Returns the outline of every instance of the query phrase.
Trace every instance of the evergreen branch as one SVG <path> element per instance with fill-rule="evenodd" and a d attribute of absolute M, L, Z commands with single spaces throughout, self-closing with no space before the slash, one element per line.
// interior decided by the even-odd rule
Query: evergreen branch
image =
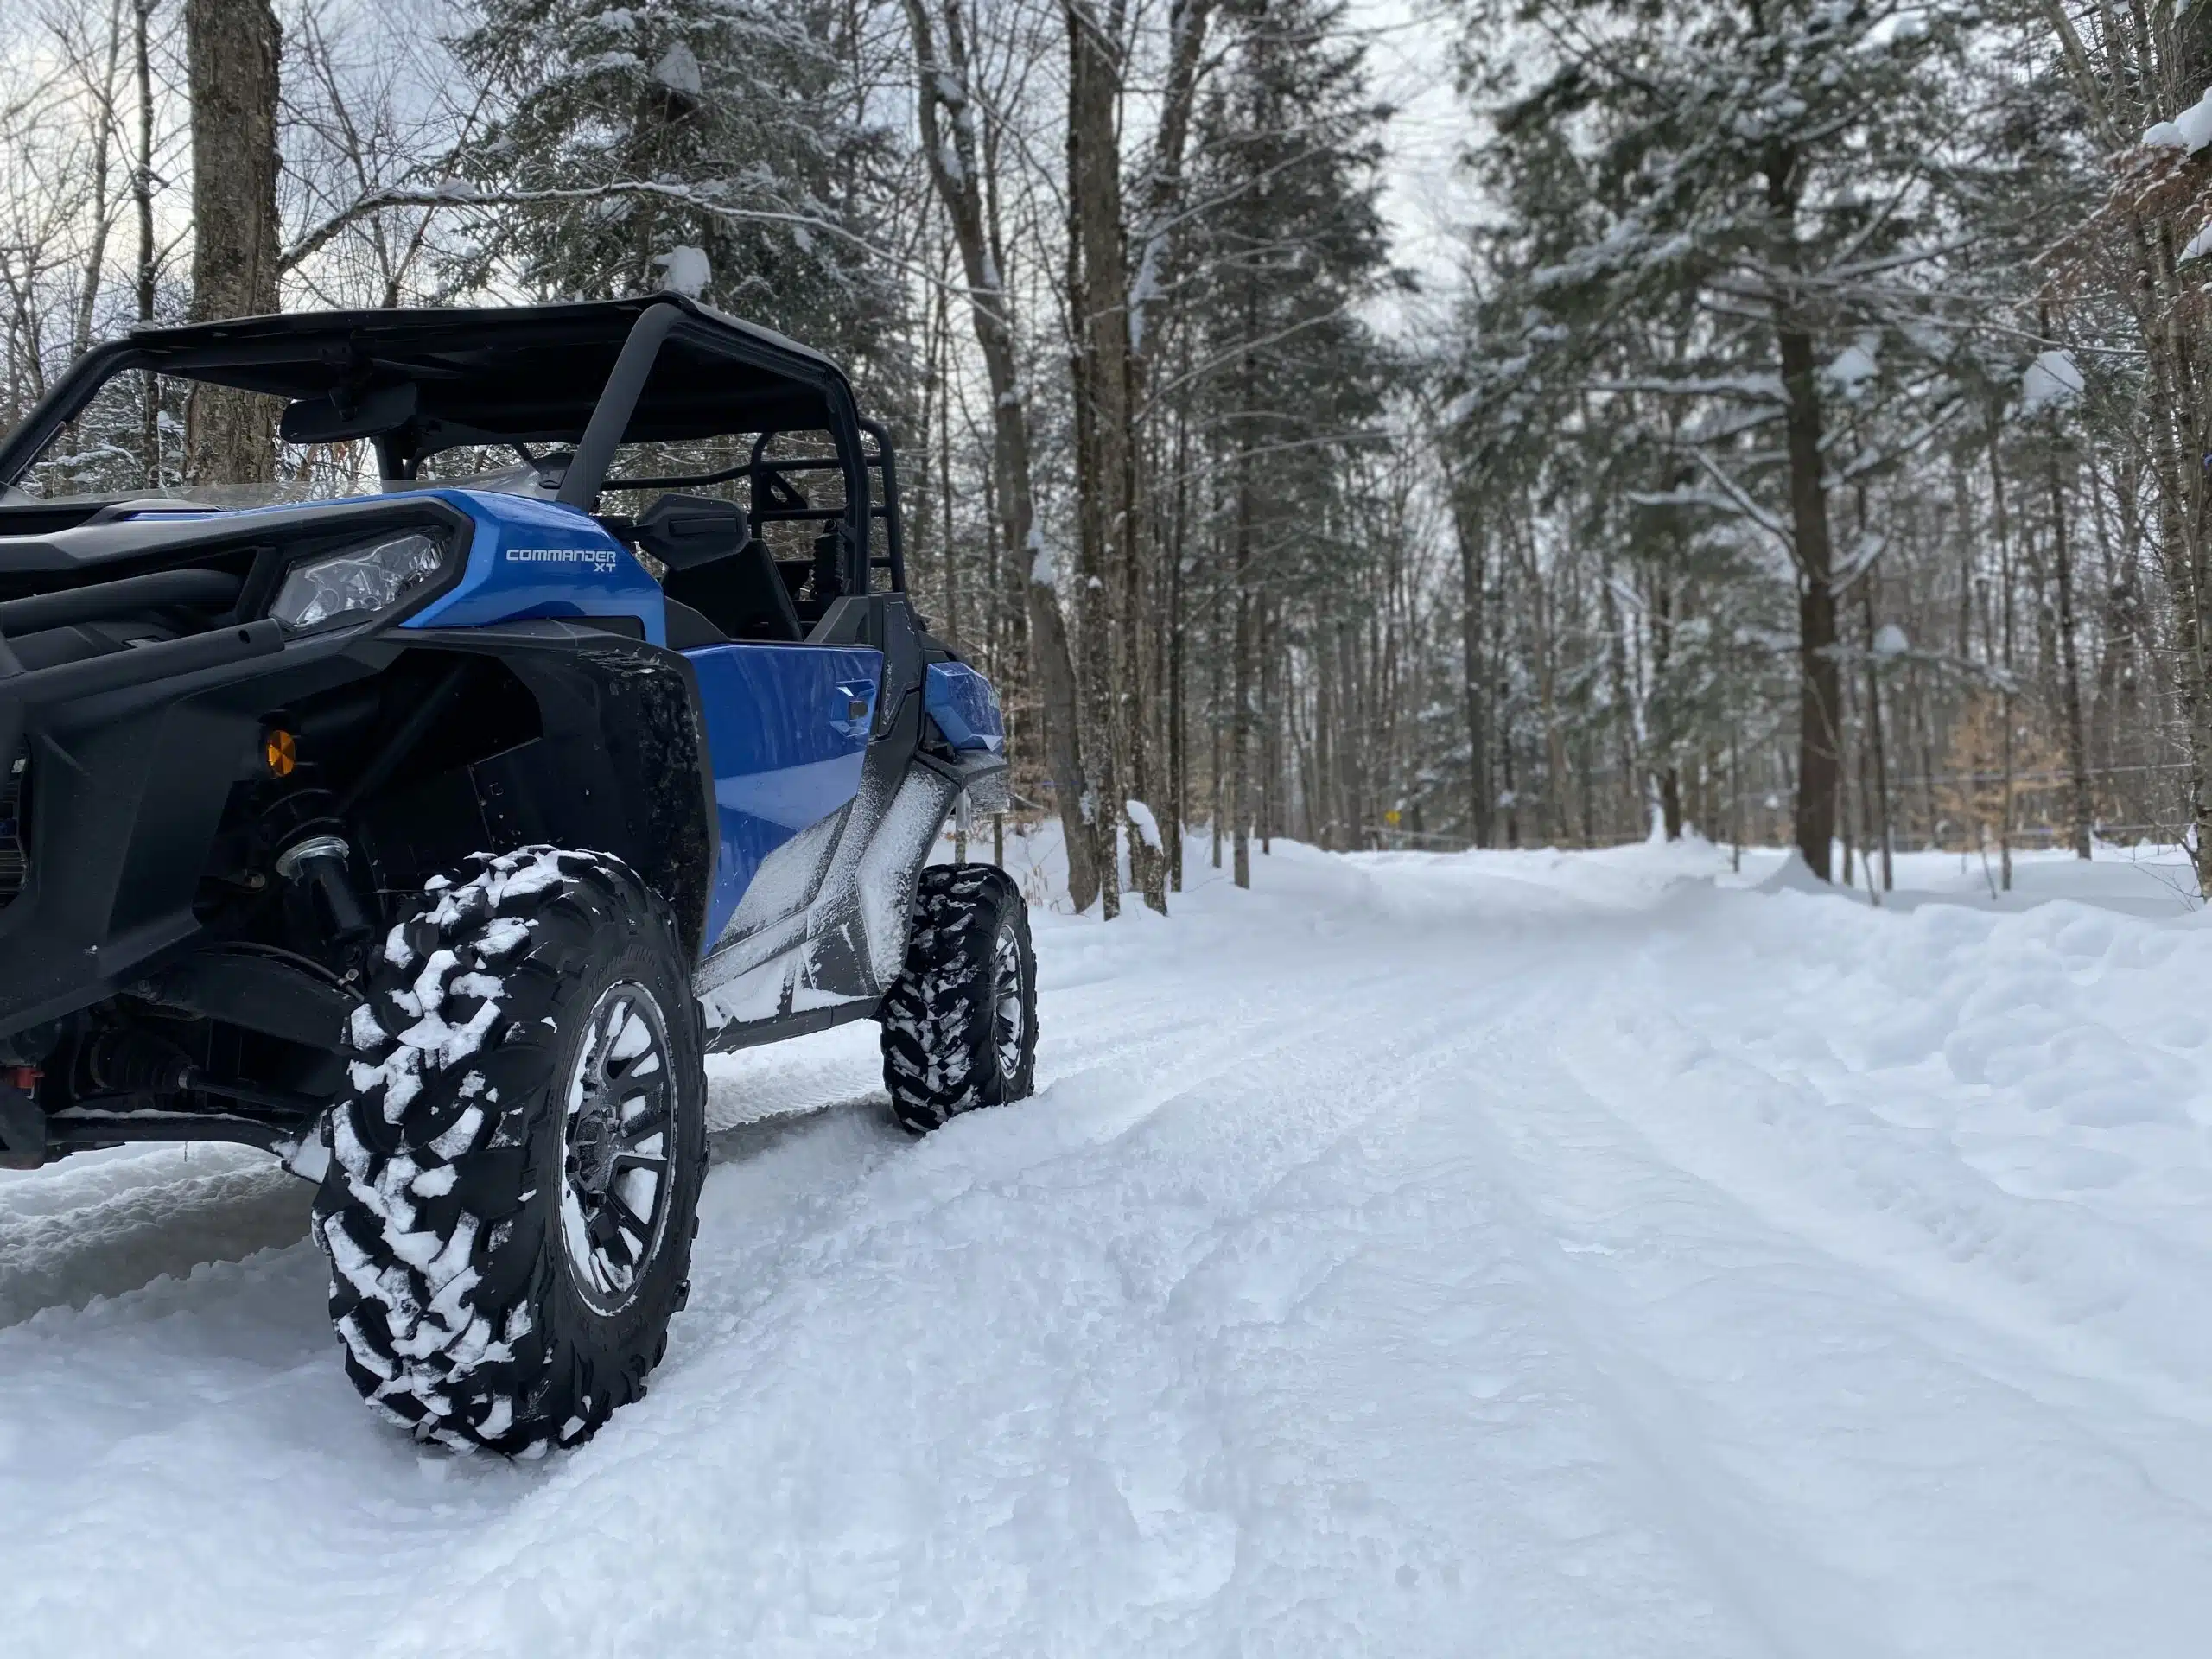
<path fill-rule="evenodd" d="M 929 270 L 881 247 L 834 220 L 816 213 L 734 207 L 679 184 L 631 180 L 601 185 L 485 192 L 456 180 L 428 188 L 396 185 L 365 194 L 311 230 L 280 257 L 279 270 L 288 272 L 355 222 L 386 209 L 402 207 L 470 209 L 579 203 L 643 196 L 673 201 L 718 217 L 743 222 L 788 226 L 821 232 L 848 243 L 886 265 L 912 277 L 967 297 L 973 292 L 964 285 L 947 283 Z"/>
<path fill-rule="evenodd" d="M 1694 459 L 1705 469 L 1732 504 L 1739 516 L 1745 518 L 1772 536 L 1795 562 L 1796 558 L 1796 537 L 1775 514 L 1759 505 L 1740 485 L 1704 449 L 1693 449 Z"/>

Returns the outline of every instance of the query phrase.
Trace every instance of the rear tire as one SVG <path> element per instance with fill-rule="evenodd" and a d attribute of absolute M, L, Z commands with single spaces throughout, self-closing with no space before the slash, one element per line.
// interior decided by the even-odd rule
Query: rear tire
<path fill-rule="evenodd" d="M 885 1077 L 896 1121 L 913 1134 L 926 1133 L 962 1111 L 1020 1100 L 1033 1092 L 1036 1042 L 1035 963 L 1025 901 L 1012 879 L 994 865 L 927 866 L 919 873 L 905 969 L 885 996 L 881 1019 Z"/>
<path fill-rule="evenodd" d="M 422 906 L 386 937 L 350 1032 L 350 1087 L 330 1114 L 331 1160 L 315 1205 L 315 1232 L 331 1264 L 331 1309 L 352 1381 L 372 1406 L 423 1440 L 525 1456 L 587 1440 L 619 1406 L 639 1397 L 665 1348 L 668 1321 L 683 1303 L 705 1150 L 702 1041 L 677 929 L 666 905 L 619 861 L 600 855 L 533 848 L 475 861 L 454 880 L 434 880 Z"/>

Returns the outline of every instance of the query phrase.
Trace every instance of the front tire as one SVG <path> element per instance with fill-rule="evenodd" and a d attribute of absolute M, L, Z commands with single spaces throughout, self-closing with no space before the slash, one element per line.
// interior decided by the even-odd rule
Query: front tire
<path fill-rule="evenodd" d="M 702 1059 L 697 1019 L 673 916 L 623 863 L 601 855 L 536 848 L 474 861 L 457 880 L 433 880 L 422 906 L 386 937 L 350 1032 L 350 1087 L 330 1114 L 331 1161 L 316 1202 L 315 1231 L 331 1264 L 331 1313 L 345 1350 L 346 1374 L 372 1406 L 423 1440 L 525 1455 L 585 1440 L 620 1406 L 642 1395 L 683 1299 L 705 1152 Z"/>
<path fill-rule="evenodd" d="M 1037 1032 L 1034 957 L 1025 900 L 1011 878 L 994 865 L 927 866 L 919 873 L 905 969 L 885 996 L 881 1018 L 885 1077 L 895 1119 L 912 1134 L 926 1133 L 962 1111 L 1024 1099 L 1033 1091 Z"/>

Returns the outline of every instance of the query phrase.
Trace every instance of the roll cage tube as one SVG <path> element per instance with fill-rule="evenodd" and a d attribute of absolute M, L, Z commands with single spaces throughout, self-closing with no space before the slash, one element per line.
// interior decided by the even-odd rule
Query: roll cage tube
<path fill-rule="evenodd" d="M 803 510 L 767 515 L 841 520 L 845 532 L 842 577 L 846 593 L 864 595 L 870 588 L 870 522 L 877 515 L 887 518 L 887 561 L 896 590 L 905 589 L 903 556 L 892 452 L 887 435 L 878 423 L 860 421 L 844 396 L 831 397 L 836 460 L 810 463 L 818 469 L 838 469 L 845 480 L 846 505 L 839 510 Z M 607 484 L 607 474 L 640 400 L 664 343 L 686 316 L 676 304 L 662 303 L 647 308 L 632 325 L 566 471 L 556 500 L 588 512 Z M 875 437 L 886 481 L 886 508 L 872 512 L 867 475 L 868 461 L 859 436 L 864 430 Z M 748 467 L 756 510 L 761 499 L 762 453 L 772 432 L 757 435 Z"/>
<path fill-rule="evenodd" d="M 675 306 L 659 303 L 647 308 L 632 324 L 566 470 L 556 501 L 588 512 L 597 498 L 615 452 L 632 418 L 661 347 L 683 314 Z"/>
<path fill-rule="evenodd" d="M 837 458 L 802 457 L 783 461 L 766 460 L 766 447 L 780 432 L 765 431 L 756 435 L 748 462 L 718 477 L 745 477 L 749 486 L 753 522 L 839 522 L 848 531 L 843 582 L 846 593 L 863 595 L 871 590 L 870 572 L 878 568 L 889 571 L 893 592 L 906 592 L 903 542 L 903 524 L 893 448 L 887 430 L 878 422 L 855 418 L 855 430 L 875 442 L 875 454 L 859 450 L 856 468 L 841 437 Z M 838 471 L 846 478 L 847 505 L 836 509 L 810 507 L 785 479 L 790 473 Z M 874 558 L 869 525 L 879 518 L 886 523 L 886 558 Z M 865 478 L 871 465 L 880 468 L 884 481 L 880 503 L 870 501 Z M 779 487 L 790 499 L 780 503 L 776 497 Z"/>
<path fill-rule="evenodd" d="M 22 423 L 0 444 L 0 493 L 13 489 L 66 425 L 87 408 L 103 386 L 115 376 L 144 365 L 143 353 L 129 339 L 97 345 L 75 361 L 28 414 Z"/>

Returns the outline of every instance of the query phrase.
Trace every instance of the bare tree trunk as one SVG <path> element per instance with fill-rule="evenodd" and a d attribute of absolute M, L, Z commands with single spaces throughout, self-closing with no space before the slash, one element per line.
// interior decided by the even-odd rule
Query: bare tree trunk
<path fill-rule="evenodd" d="M 138 138 L 134 159 L 132 191 L 137 215 L 137 248 L 136 270 L 136 294 L 138 321 L 149 323 L 154 316 L 156 253 L 152 206 L 154 105 L 150 72 L 149 29 L 155 0 L 134 0 L 133 47 Z"/>
<path fill-rule="evenodd" d="M 1135 270 L 1123 272 L 1122 302 L 1128 307 L 1120 337 L 1125 357 L 1125 419 L 1129 423 L 1122 442 L 1131 462 L 1125 482 L 1125 620 L 1135 658 L 1137 639 L 1151 632 L 1146 627 L 1138 525 L 1145 521 L 1141 511 L 1141 478 L 1133 464 L 1166 309 L 1160 284 L 1182 200 L 1185 149 L 1204 63 L 1203 48 L 1214 0 L 1169 0 L 1167 77 L 1162 92 L 1148 163 L 1137 186 L 1139 213 Z M 1135 729 L 1132 785 L 1137 798 L 1154 807 L 1154 817 L 1174 818 L 1165 856 L 1148 855 L 1137 873 L 1148 905 L 1165 913 L 1166 890 L 1181 888 L 1179 683 L 1170 692 L 1170 791 L 1175 794 L 1173 810 L 1163 816 L 1157 811 L 1161 795 L 1151 757 L 1155 751 L 1148 725 L 1139 709 L 1130 724 Z M 1179 561 L 1184 467 L 1178 461 L 1174 512 L 1176 534 L 1161 557 Z M 1163 653 L 1173 656 L 1179 675 L 1181 647 L 1179 632 Z M 1179 573 L 1170 572 L 1166 583 L 1179 583 Z"/>
<path fill-rule="evenodd" d="M 150 72 L 149 29 L 155 0 L 133 0 L 133 47 L 137 124 L 132 185 L 137 225 L 136 276 L 137 316 L 141 324 L 151 323 L 154 316 L 156 254 L 152 205 L 154 107 Z M 143 402 L 141 418 L 141 450 L 144 470 L 143 482 L 147 489 L 160 489 L 162 480 L 157 377 L 149 372 L 142 375 Z"/>
<path fill-rule="evenodd" d="M 1673 637 L 1672 588 L 1666 575 L 1657 574 L 1652 582 L 1649 610 L 1650 653 L 1655 679 L 1663 676 L 1671 660 Z M 1669 733 L 1664 763 L 1659 772 L 1657 782 L 1662 822 L 1666 840 L 1671 842 L 1681 839 L 1683 823 L 1680 776 L 1673 734 Z"/>
<path fill-rule="evenodd" d="M 1469 819 L 1471 837 L 1477 847 L 1489 848 L 1492 842 L 1494 794 L 1491 786 L 1484 643 L 1485 567 L 1483 527 L 1470 495 L 1471 486 L 1460 480 L 1452 490 L 1453 524 L 1459 547 L 1462 604 L 1461 624 L 1462 691 L 1469 747 Z"/>
<path fill-rule="evenodd" d="M 1729 741 L 1729 772 L 1731 806 L 1732 873 L 1740 873 L 1744 836 L 1743 801 L 1740 772 L 1740 759 L 1738 728 L 1731 723 Z"/>
<path fill-rule="evenodd" d="M 1141 596 L 1134 491 L 1128 287 L 1118 128 L 1122 88 L 1121 7 L 1102 16 L 1088 0 L 1066 0 L 1065 16 L 1070 55 L 1067 111 L 1068 293 L 1072 327 L 1078 527 L 1078 615 L 1084 643 L 1079 669 L 1098 801 L 1094 817 L 1102 866 L 1112 870 L 1116 824 L 1128 829 L 1131 873 L 1150 906 L 1165 911 L 1164 864 L 1129 804 L 1147 783 L 1139 647 Z M 1117 873 L 1105 883 L 1103 915 L 1109 920 L 1118 912 Z"/>
<path fill-rule="evenodd" d="M 1321 630 L 1316 629 L 1313 652 L 1315 690 L 1315 762 L 1321 817 L 1317 829 L 1316 842 L 1324 850 L 1339 850 L 1335 831 L 1340 814 L 1341 791 L 1338 779 L 1338 721 L 1336 712 L 1336 677 L 1332 653 L 1327 650 Z"/>
<path fill-rule="evenodd" d="M 1993 526 L 1999 546 L 2001 619 L 2001 662 L 2003 678 L 1999 699 L 2002 728 L 2000 735 L 2002 786 L 1999 830 L 2001 891 L 2011 892 L 2012 881 L 2012 836 L 2015 793 L 2014 711 L 2012 680 L 2014 651 L 2013 584 L 2007 507 L 2000 456 L 2000 430 L 1997 411 L 1992 409 L 1989 425 L 1988 452 L 1992 480 Z"/>
<path fill-rule="evenodd" d="M 1796 842 L 1809 868 L 1823 880 L 1830 880 L 1840 770 L 1841 683 L 1834 652 L 1837 639 L 1832 539 L 1823 471 L 1822 416 L 1813 339 L 1790 311 L 1789 295 L 1774 301 L 1776 335 L 1785 398 L 1785 423 L 1793 545 L 1799 580 L 1801 690 L 1798 780 L 1795 817 Z M 1779 149 L 1766 168 L 1768 203 L 1785 267 L 1794 267 L 1797 257 L 1793 219 L 1802 183 L 1796 151 Z"/>
<path fill-rule="evenodd" d="M 1260 730 L 1261 754 L 1259 833 L 1262 855 L 1271 855 L 1276 815 L 1280 808 L 1279 674 L 1280 666 L 1275 603 L 1271 595 L 1258 601 L 1257 637 L 1259 655 L 1258 687 L 1260 705 L 1255 720 Z"/>
<path fill-rule="evenodd" d="M 1503 734 L 1500 747 L 1503 776 L 1502 779 L 1505 801 L 1505 835 L 1507 848 L 1517 849 L 1521 845 L 1519 798 L 1516 781 L 1515 751 L 1512 734 L 1510 729 Z"/>
<path fill-rule="evenodd" d="M 92 164 L 92 232 L 73 326 L 73 355 L 81 356 L 91 346 L 95 310 L 114 216 L 111 209 L 110 189 L 117 133 L 118 77 L 124 38 L 121 0 L 111 0 L 107 21 L 108 35 L 100 82 L 94 91 L 96 105 Z"/>
<path fill-rule="evenodd" d="M 1123 0 L 1115 0 L 1103 15 L 1093 0 L 1066 0 L 1070 54 L 1068 122 L 1069 299 L 1074 331 L 1078 518 L 1082 528 L 1084 703 L 1094 726 L 1103 838 L 1116 817 L 1128 830 L 1132 877 L 1149 908 L 1166 912 L 1166 860 L 1154 804 L 1158 791 L 1146 659 L 1152 636 L 1136 469 L 1136 400 L 1142 314 L 1134 313 L 1119 145 L 1125 14 Z M 1173 132 L 1161 133 L 1174 151 L 1153 170 L 1154 185 L 1171 200 L 1179 181 L 1181 136 L 1197 63 L 1195 43 L 1185 54 L 1180 39 L 1171 73 L 1183 76 L 1184 90 L 1169 87 Z"/>
<path fill-rule="evenodd" d="M 1863 578 L 1862 600 L 1867 651 L 1866 690 L 1871 756 L 1874 785 L 1871 800 L 1877 817 L 1872 833 L 1878 836 L 1881 861 L 1881 892 L 1894 891 L 1891 815 L 1879 684 L 1873 645 L 1877 632 L 1872 593 L 1872 572 Z M 1870 869 L 1869 886 L 1872 889 L 1874 880 Z"/>
<path fill-rule="evenodd" d="M 949 638 L 965 648 L 961 612 L 960 572 L 955 536 L 950 460 L 952 412 L 952 367 L 949 323 L 947 287 L 939 287 L 935 325 L 940 353 L 938 365 L 938 423 L 939 503 L 942 525 L 940 557 L 942 564 Z"/>
<path fill-rule="evenodd" d="M 2075 611 L 2073 559 L 2069 534 L 2066 498 L 2058 451 L 2055 446 L 2049 464 L 2053 532 L 2053 568 L 2056 592 L 2061 697 L 2069 779 L 2073 842 L 2078 858 L 2090 860 L 2094 816 L 2087 740 L 2083 720 Z"/>
<path fill-rule="evenodd" d="M 1220 603 L 1217 597 L 1209 644 L 1211 673 L 1209 719 L 1210 783 L 1211 791 L 1211 867 L 1217 871 L 1221 867 L 1225 820 L 1229 804 L 1225 790 L 1222 745 L 1222 709 L 1224 698 L 1224 654 L 1220 648 Z"/>
<path fill-rule="evenodd" d="M 1020 587 L 1032 666 L 1040 692 L 1047 772 L 1052 779 L 1067 855 L 1071 902 L 1081 912 L 1098 897 L 1102 885 L 1082 749 L 1076 674 L 1056 584 L 1055 568 L 1036 521 L 1027 406 L 1018 366 L 1014 299 L 1002 280 L 995 193 L 986 192 L 970 85 L 970 55 L 959 0 L 943 0 L 944 43 L 939 52 L 924 0 L 907 0 L 918 56 L 920 126 L 933 183 L 951 223 L 969 290 L 970 315 L 992 395 L 994 486 L 1013 578 Z"/>
<path fill-rule="evenodd" d="M 1184 831 L 1189 817 L 1187 704 L 1185 677 L 1185 647 L 1188 620 L 1185 612 L 1185 546 L 1187 522 L 1186 481 L 1189 461 L 1186 423 L 1178 420 L 1175 454 L 1176 480 L 1166 556 L 1168 594 L 1168 719 L 1173 825 L 1169 842 L 1169 875 L 1173 892 L 1184 891 Z"/>
<path fill-rule="evenodd" d="M 1637 734 L 1630 681 L 1626 642 L 1613 586 L 1613 569 L 1609 559 L 1599 573 L 1602 622 L 1607 639 L 1607 662 L 1621 787 L 1633 823 L 1640 815 L 1641 793 L 1636 780 L 1641 770 L 1637 753 Z"/>
<path fill-rule="evenodd" d="M 1799 655 L 1801 683 L 1798 780 L 1795 829 L 1796 844 L 1808 868 L 1824 881 L 1832 879 L 1832 849 L 1836 830 L 1840 766 L 1841 684 L 1834 650 L 1837 639 L 1835 600 L 1832 587 L 1832 543 L 1822 469 L 1821 418 L 1811 336 L 1784 322 L 1777 329 L 1787 403 L 1786 424 L 1794 543 L 1801 585 Z"/>
<path fill-rule="evenodd" d="M 185 0 L 194 168 L 193 208 L 194 238 L 192 317 L 199 321 L 269 314 L 277 310 L 276 128 L 281 35 L 269 0 Z M 206 385 L 194 387 L 188 420 L 192 477 L 200 481 L 237 484 L 265 481 L 274 477 L 276 455 L 270 400 L 257 394 Z"/>
<path fill-rule="evenodd" d="M 1231 747 L 1233 835 L 1232 868 L 1235 885 L 1244 889 L 1250 887 L 1249 833 L 1253 807 L 1250 771 L 1254 621 L 1250 578 L 1252 562 L 1252 490 L 1249 454 L 1238 457 L 1237 504 L 1233 565 L 1235 620 L 1232 681 Z"/>

